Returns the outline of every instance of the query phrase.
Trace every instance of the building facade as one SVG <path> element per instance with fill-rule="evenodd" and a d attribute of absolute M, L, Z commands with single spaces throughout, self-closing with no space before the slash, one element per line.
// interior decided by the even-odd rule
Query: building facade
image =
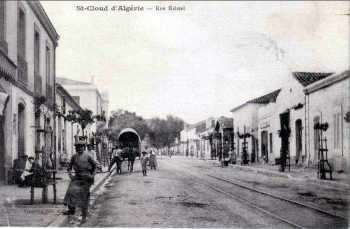
<path fill-rule="evenodd" d="M 251 163 L 258 162 L 263 160 L 268 161 L 268 155 L 266 150 L 263 146 L 262 152 L 260 149 L 259 140 L 259 134 L 261 134 L 259 131 L 259 110 L 265 107 L 269 104 L 275 102 L 280 92 L 280 89 L 274 91 L 260 97 L 250 100 L 239 106 L 231 110 L 232 114 L 233 121 L 234 143 L 234 152 L 237 157 L 237 161 L 240 161 L 244 150 L 248 155 L 248 159 Z"/>
<path fill-rule="evenodd" d="M 63 86 L 57 83 L 56 86 L 56 134 L 55 132 L 56 140 L 56 152 L 58 160 L 58 165 L 62 167 L 66 165 L 72 156 L 75 152 L 74 141 L 75 143 L 75 136 L 79 136 L 82 131 L 80 125 L 66 118 L 70 111 L 77 111 L 83 109 L 76 102 L 72 97 L 63 87 Z"/>
<path fill-rule="evenodd" d="M 346 121 L 346 114 L 349 114 L 350 108 L 350 78 L 349 71 L 345 71 L 330 76 L 307 86 L 304 90 L 306 98 L 306 116 L 308 133 L 306 137 L 308 141 L 306 145 L 308 153 L 308 159 L 312 164 L 316 165 L 319 158 L 318 144 L 320 135 L 317 133 L 321 130 L 314 128 L 319 123 L 328 123 L 328 128 L 324 131 L 322 136 L 327 139 L 328 159 L 334 171 L 348 171 L 349 167 L 350 147 L 350 128 L 349 121 Z"/>
<path fill-rule="evenodd" d="M 53 134 L 54 124 L 54 98 L 55 70 L 55 52 L 59 36 L 41 5 L 39 1 L 1 1 L 0 6 L 0 78 L 1 91 L 7 95 L 6 103 L 2 102 L 3 112 L 0 128 L 0 141 L 4 143 L 4 146 L 0 153 L 0 160 L 1 180 L 6 180 L 9 169 L 13 166 L 15 159 L 23 158 L 26 156 L 33 156 L 39 158 L 42 163 L 54 160 Z"/>
<path fill-rule="evenodd" d="M 57 78 L 57 82 L 61 84 L 69 93 L 76 102 L 84 109 L 88 109 L 92 111 L 93 115 L 105 115 L 108 111 L 108 96 L 102 97 L 101 93 L 93 82 L 86 82 L 73 80 L 65 78 Z M 90 125 L 87 129 L 87 136 L 92 137 L 97 131 L 99 125 L 97 122 Z"/>
<path fill-rule="evenodd" d="M 308 143 L 306 137 L 308 133 L 305 104 L 306 99 L 303 91 L 305 87 L 320 80 L 330 77 L 331 73 L 305 72 L 293 72 L 286 83 L 279 91 L 274 100 L 272 100 L 264 106 L 259 107 L 258 112 L 258 128 L 259 155 L 266 160 L 264 161 L 271 164 L 279 163 L 281 158 L 287 158 L 287 163 L 295 165 L 304 165 L 308 163 L 308 151 L 306 147 Z"/>

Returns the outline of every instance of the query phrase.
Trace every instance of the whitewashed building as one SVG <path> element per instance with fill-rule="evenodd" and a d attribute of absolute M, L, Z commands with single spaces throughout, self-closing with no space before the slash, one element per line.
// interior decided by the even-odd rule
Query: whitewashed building
<path fill-rule="evenodd" d="M 180 133 L 180 138 L 181 146 L 179 147 L 183 153 L 184 156 L 199 157 L 200 155 L 200 139 L 197 128 L 203 123 L 203 121 L 195 124 L 186 124 L 184 128 Z"/>
<path fill-rule="evenodd" d="M 328 129 L 323 133 L 327 140 L 328 152 L 328 159 L 334 170 L 335 171 L 348 171 L 349 166 L 350 148 L 350 123 L 345 120 L 345 115 L 350 113 L 350 75 L 348 70 L 343 72 L 335 74 L 311 84 L 307 86 L 304 90 L 306 97 L 306 112 L 307 128 L 308 130 L 306 147 L 308 152 L 308 159 L 314 164 L 316 164 L 318 160 L 318 150 L 317 143 L 318 139 L 316 131 L 313 126 L 317 123 L 328 123 Z"/>
<path fill-rule="evenodd" d="M 308 144 L 306 139 L 307 131 L 305 127 L 306 120 L 305 111 L 305 95 L 303 91 L 306 86 L 328 77 L 333 73 L 303 72 L 293 72 L 284 86 L 280 89 L 275 101 L 269 103 L 263 106 L 258 109 L 258 122 L 259 128 L 258 133 L 259 153 L 263 158 L 265 155 L 266 162 L 273 164 L 277 162 L 281 157 L 282 138 L 281 138 L 280 133 L 281 127 L 284 126 L 290 131 L 284 142 L 289 155 L 288 163 L 293 164 L 298 164 L 302 165 L 308 163 L 308 154 L 306 148 L 307 144 Z"/>
<path fill-rule="evenodd" d="M 53 142 L 54 116 L 53 110 L 54 98 L 55 70 L 55 52 L 59 36 L 41 5 L 39 1 L 0 1 L 0 91 L 10 98 L 1 102 L 0 107 L 4 108 L 0 128 L 0 142 L 4 143 L 0 153 L 0 180 L 5 180 L 7 176 L 9 169 L 13 166 L 14 160 L 26 155 L 42 158 L 45 162 L 49 157 L 53 159 L 54 151 Z"/>
<path fill-rule="evenodd" d="M 247 151 L 249 156 L 249 160 L 251 163 L 259 161 L 261 157 L 267 156 L 259 153 L 259 123 L 258 112 L 261 108 L 266 106 L 267 104 L 275 102 L 281 90 L 275 90 L 275 91 L 254 99 L 250 100 L 239 106 L 231 110 L 232 113 L 234 134 L 234 150 L 239 160 L 242 153 L 244 140 L 247 142 Z M 250 136 L 245 139 L 239 136 L 241 136 L 245 134 L 250 134 Z"/>
<path fill-rule="evenodd" d="M 70 111 L 77 111 L 82 109 L 66 90 L 61 85 L 57 83 L 56 86 L 56 145 L 56 149 L 58 164 L 62 166 L 62 165 L 66 164 L 71 157 L 75 152 L 74 141 L 75 143 L 75 136 L 82 132 L 80 125 L 69 120 L 67 117 Z"/>
<path fill-rule="evenodd" d="M 92 111 L 93 115 L 99 115 L 106 114 L 107 111 L 103 109 L 108 109 L 108 96 L 103 98 L 101 94 L 96 85 L 92 82 L 88 82 L 78 81 L 70 79 L 58 77 L 57 82 L 61 84 L 69 93 L 76 102 L 84 109 L 88 109 Z M 90 137 L 97 131 L 97 123 L 92 123 L 87 129 L 87 136 Z"/>
<path fill-rule="evenodd" d="M 200 141 L 201 158 L 206 160 L 215 158 L 215 155 L 213 155 L 213 135 L 215 128 L 216 121 L 215 118 L 211 117 L 205 120 L 205 129 L 199 133 Z"/>

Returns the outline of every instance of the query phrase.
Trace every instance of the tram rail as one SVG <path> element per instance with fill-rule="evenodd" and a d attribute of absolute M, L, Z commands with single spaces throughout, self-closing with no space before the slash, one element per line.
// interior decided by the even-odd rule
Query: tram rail
<path fill-rule="evenodd" d="M 235 199 L 269 216 L 295 228 L 348 228 L 349 224 L 348 219 L 343 217 L 309 205 L 295 201 L 260 190 L 254 188 L 246 185 L 229 180 L 220 177 L 207 174 L 197 174 L 189 167 L 183 166 L 181 167 L 186 168 L 186 172 L 194 178 L 196 182 L 208 187 L 209 188 L 230 198 Z M 209 181 L 204 177 L 213 178 Z"/>

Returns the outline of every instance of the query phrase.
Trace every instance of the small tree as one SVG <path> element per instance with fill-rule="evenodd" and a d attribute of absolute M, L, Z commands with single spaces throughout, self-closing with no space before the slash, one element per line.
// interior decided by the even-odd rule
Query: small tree
<path fill-rule="evenodd" d="M 85 110 L 81 110 L 75 111 L 77 110 L 69 111 L 69 113 L 66 117 L 66 118 L 68 121 L 72 121 L 74 123 L 78 123 L 82 129 L 83 135 L 84 137 L 84 131 L 86 127 L 90 124 L 94 123 L 94 118 L 92 114 L 92 111 L 88 109 L 83 109 Z"/>

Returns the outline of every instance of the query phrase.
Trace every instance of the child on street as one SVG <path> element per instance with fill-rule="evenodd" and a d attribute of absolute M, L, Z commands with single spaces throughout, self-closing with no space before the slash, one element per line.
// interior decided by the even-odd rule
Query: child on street
<path fill-rule="evenodd" d="M 142 170 L 143 176 L 147 176 L 147 163 L 149 159 L 146 152 L 144 151 L 142 151 L 142 154 L 140 159 L 141 163 Z"/>

